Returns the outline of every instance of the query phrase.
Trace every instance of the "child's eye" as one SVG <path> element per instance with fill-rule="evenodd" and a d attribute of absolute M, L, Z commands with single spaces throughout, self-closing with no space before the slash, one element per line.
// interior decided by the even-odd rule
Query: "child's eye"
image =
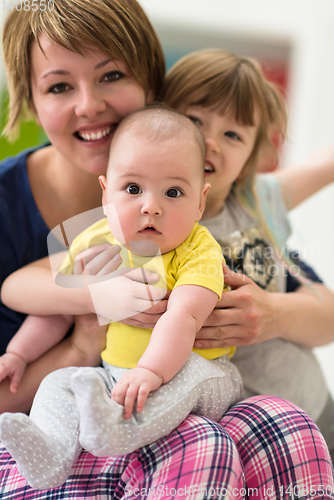
<path fill-rule="evenodd" d="M 135 184 L 131 184 L 127 186 L 126 190 L 129 194 L 134 195 L 140 194 L 142 192 L 139 186 Z"/>
<path fill-rule="evenodd" d="M 65 91 L 69 89 L 69 86 L 65 83 L 61 82 L 54 85 L 49 88 L 49 93 L 53 93 L 58 94 L 64 93 Z"/>
<path fill-rule="evenodd" d="M 229 131 L 225 133 L 226 136 L 231 138 L 232 139 L 241 141 L 241 140 L 240 136 L 236 133 L 232 131 Z"/>
<path fill-rule="evenodd" d="M 107 82 L 113 82 L 118 80 L 124 77 L 124 75 L 122 72 L 118 71 L 114 70 L 116 71 L 111 71 L 104 75 L 103 80 Z"/>
<path fill-rule="evenodd" d="M 182 195 L 183 194 L 181 190 L 177 188 L 171 188 L 166 192 L 166 196 L 172 198 L 176 198 Z"/>
<path fill-rule="evenodd" d="M 202 123 L 199 118 L 196 117 L 191 115 L 187 115 L 187 116 L 194 124 L 198 126 L 201 125 L 202 125 Z"/>

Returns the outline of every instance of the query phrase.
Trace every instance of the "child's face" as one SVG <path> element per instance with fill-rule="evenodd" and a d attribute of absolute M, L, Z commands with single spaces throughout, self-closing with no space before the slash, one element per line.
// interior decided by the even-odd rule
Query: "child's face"
<path fill-rule="evenodd" d="M 186 111 L 186 115 L 193 121 L 202 133 L 204 137 L 207 149 L 205 172 L 206 180 L 211 183 L 211 188 L 208 194 L 208 201 L 218 198 L 223 201 L 230 192 L 233 182 L 237 179 L 251 154 L 257 137 L 259 122 L 259 118 L 255 116 L 255 126 L 247 126 L 236 121 L 233 115 L 227 114 L 222 116 L 212 109 L 198 106 L 192 106 Z"/>
<path fill-rule="evenodd" d="M 195 222 L 199 220 L 204 209 L 206 193 L 210 187 L 207 183 L 203 188 L 202 168 L 199 147 L 192 142 L 181 140 L 177 138 L 166 141 L 156 141 L 148 140 L 143 137 L 136 137 L 131 133 L 125 133 L 112 151 L 108 171 L 108 180 L 101 176 L 100 180 L 103 190 L 103 202 L 111 231 L 118 240 L 122 243 L 133 241 L 151 241 L 158 245 L 162 254 L 166 253 L 181 244 L 189 235 Z M 124 238 L 113 221 L 112 210 L 108 210 L 108 204 L 115 205 L 120 225 Z"/>
<path fill-rule="evenodd" d="M 145 105 L 145 91 L 136 81 L 124 62 L 113 60 L 108 56 L 96 50 L 89 52 L 84 56 L 70 51 L 42 35 L 40 40 L 45 56 L 35 41 L 32 45 L 31 55 L 32 107 L 36 114 L 38 123 L 43 127 L 51 142 L 56 149 L 61 161 L 66 164 L 68 169 L 75 167 L 95 175 L 105 174 L 113 132 L 118 123 L 131 112 Z"/>

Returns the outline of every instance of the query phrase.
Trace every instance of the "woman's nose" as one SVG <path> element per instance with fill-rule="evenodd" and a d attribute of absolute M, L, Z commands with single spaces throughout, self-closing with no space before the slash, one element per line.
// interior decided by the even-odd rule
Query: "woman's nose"
<path fill-rule="evenodd" d="M 83 89 L 78 95 L 78 100 L 76 106 L 76 112 L 77 116 L 84 117 L 90 119 L 94 119 L 98 115 L 105 111 L 107 105 L 105 100 L 102 94 L 98 90 L 88 89 Z"/>

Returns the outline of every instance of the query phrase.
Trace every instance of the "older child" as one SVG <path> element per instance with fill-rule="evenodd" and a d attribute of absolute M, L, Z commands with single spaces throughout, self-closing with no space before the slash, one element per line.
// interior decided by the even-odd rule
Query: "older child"
<path fill-rule="evenodd" d="M 285 294 L 287 273 L 291 265 L 287 256 L 287 237 L 291 234 L 286 212 L 327 183 L 334 180 L 334 167 L 328 162 L 316 169 L 312 166 L 255 177 L 259 157 L 271 144 L 268 134 L 270 124 L 274 124 L 284 139 L 286 123 L 286 112 L 280 96 L 272 84 L 265 80 L 259 65 L 254 59 L 239 56 L 218 49 L 195 52 L 185 57 L 175 64 L 166 77 L 163 96 L 166 102 L 186 114 L 198 127 L 203 134 L 207 147 L 206 178 L 211 184 L 202 221 L 220 243 L 229 267 L 251 278 L 240 277 L 231 284 L 235 289 L 219 301 L 215 314 L 226 338 L 225 345 L 243 345 L 242 326 L 235 321 L 238 316 L 238 302 L 248 300 L 244 294 L 256 295 L 268 319 L 263 326 L 262 338 L 254 339 L 257 345 L 248 345 L 237 350 L 235 361 L 243 377 L 247 395 L 270 394 L 288 399 L 302 408 L 317 421 L 324 421 L 323 430 L 334 453 L 334 428 L 328 424 L 334 421 L 334 406 L 318 363 L 313 352 L 295 342 L 305 343 L 321 329 L 322 335 L 333 336 L 333 294 L 320 285 L 307 286 L 300 280 L 300 288 L 297 294 Z"/>
<path fill-rule="evenodd" d="M 222 294 L 223 284 L 221 248 L 207 230 L 197 224 L 204 209 L 209 184 L 204 184 L 205 147 L 202 136 L 195 126 L 182 115 L 176 112 L 158 107 L 135 112 L 123 120 L 114 135 L 106 178 L 101 176 L 104 209 L 108 219 L 102 219 L 79 235 L 72 244 L 67 261 L 62 265 L 68 272 L 73 270 L 73 258 L 90 246 L 106 242 L 125 245 L 123 262 L 126 267 L 140 267 L 154 271 L 164 269 L 162 276 L 171 292 L 167 311 L 162 315 L 153 331 L 116 323 L 109 325 L 106 348 L 102 354 L 106 374 L 95 368 L 68 369 L 57 371 L 38 390 L 29 418 L 22 414 L 4 413 L 0 418 L 0 436 L 31 486 L 38 488 L 55 487 L 65 482 L 80 451 L 80 446 L 76 444 L 80 419 L 79 444 L 95 455 L 100 456 L 127 454 L 168 434 L 192 411 L 218 421 L 229 407 L 242 397 L 241 377 L 228 360 L 235 348 L 200 350 L 190 356 L 196 334 Z M 41 355 L 38 344 L 45 331 L 37 331 L 31 323 L 24 343 L 36 346 L 36 358 Z M 106 393 L 105 384 L 112 389 L 112 400 Z M 39 473 L 44 462 L 49 472 Z M 74 395 L 78 412 L 74 411 Z M 158 249 L 163 257 L 155 256 Z M 30 460 L 32 454 L 37 462 Z M 132 414 L 136 400 L 136 411 Z"/>

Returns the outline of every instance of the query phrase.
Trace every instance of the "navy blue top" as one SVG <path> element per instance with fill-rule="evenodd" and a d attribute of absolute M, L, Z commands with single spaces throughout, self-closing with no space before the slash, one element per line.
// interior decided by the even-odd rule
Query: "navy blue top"
<path fill-rule="evenodd" d="M 32 148 L 24 151 L 15 157 L 9 157 L 0 163 L 0 282 L 1 286 L 6 277 L 16 270 L 27 264 L 48 255 L 47 236 L 50 230 L 42 218 L 34 200 L 29 182 L 27 171 L 27 155 L 39 148 Z M 18 329 L 26 316 L 9 309 L 0 301 L 0 355 L 5 352 L 7 344 Z"/>

